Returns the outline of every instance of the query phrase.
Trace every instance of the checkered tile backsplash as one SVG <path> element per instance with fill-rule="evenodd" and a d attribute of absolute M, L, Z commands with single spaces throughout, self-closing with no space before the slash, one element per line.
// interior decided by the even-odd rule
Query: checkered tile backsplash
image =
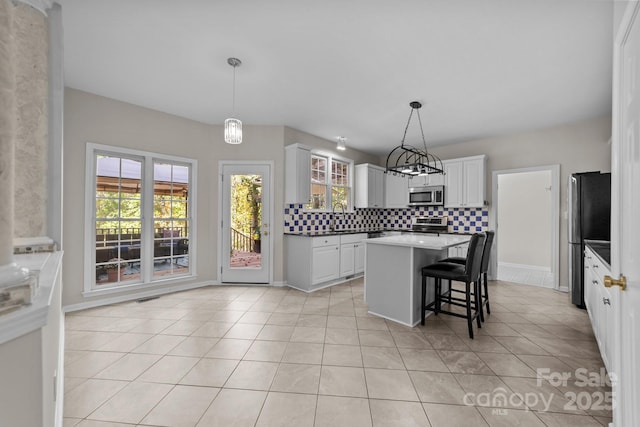
<path fill-rule="evenodd" d="M 352 212 L 344 213 L 336 213 L 335 230 L 356 230 L 367 231 L 380 229 L 389 230 L 409 230 L 411 226 L 411 219 L 415 216 L 447 216 L 449 232 L 476 232 L 488 230 L 488 210 L 481 208 L 454 208 L 432 207 L 410 207 L 402 209 L 356 209 Z M 285 205 L 284 214 L 284 229 L 286 233 L 316 232 L 329 231 L 332 213 L 326 212 L 303 211 L 303 205 Z"/>

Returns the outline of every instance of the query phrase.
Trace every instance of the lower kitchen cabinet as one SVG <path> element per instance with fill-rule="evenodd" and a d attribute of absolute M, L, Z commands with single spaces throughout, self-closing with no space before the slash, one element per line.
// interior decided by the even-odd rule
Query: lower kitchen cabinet
<path fill-rule="evenodd" d="M 367 233 L 309 237 L 302 235 L 285 235 L 285 243 L 287 282 L 289 286 L 305 291 L 312 291 L 340 283 L 364 272 L 364 245 L 363 240 L 367 238 Z"/>
<path fill-rule="evenodd" d="M 451 246 L 448 250 L 448 256 L 451 257 L 457 257 L 466 258 L 468 250 L 468 243 L 464 244 L 452 247 Z M 442 234 L 445 235 L 447 234 Z"/>
<path fill-rule="evenodd" d="M 594 253 L 589 247 L 585 247 L 584 270 L 584 296 L 586 308 L 591 321 L 593 331 L 600 350 L 601 356 L 606 368 L 611 372 L 612 366 L 611 364 L 615 347 L 614 338 L 616 334 L 611 332 L 615 329 L 615 318 L 617 307 L 614 306 L 615 302 L 612 298 L 610 290 L 604 286 L 603 277 L 611 274 L 609 270 L 605 265 Z"/>
<path fill-rule="evenodd" d="M 315 247 L 312 249 L 312 253 L 311 272 L 312 270 L 311 281 L 312 285 L 336 279 L 339 277 L 340 273 L 339 269 L 340 263 L 340 246 L 331 244 L 333 245 Z"/>

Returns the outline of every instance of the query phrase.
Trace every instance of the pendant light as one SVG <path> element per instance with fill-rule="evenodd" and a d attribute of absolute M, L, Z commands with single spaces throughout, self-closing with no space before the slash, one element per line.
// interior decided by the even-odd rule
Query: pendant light
<path fill-rule="evenodd" d="M 335 139 L 337 139 L 337 150 L 343 151 L 346 150 L 346 144 L 345 146 L 346 139 L 345 137 L 339 136 Z"/>
<path fill-rule="evenodd" d="M 225 120 L 224 134 L 225 142 L 231 144 L 238 144 L 242 143 L 242 122 L 236 118 L 232 117 Z M 228 58 L 227 63 L 232 66 L 234 71 L 233 74 L 233 116 L 235 116 L 235 76 L 236 68 L 242 64 L 240 60 L 236 58 Z"/>
<path fill-rule="evenodd" d="M 444 174 L 443 167 L 441 159 L 427 151 L 426 142 L 419 111 L 423 104 L 417 101 L 410 102 L 411 111 L 405 128 L 403 137 L 400 145 L 394 148 L 388 155 L 386 165 L 386 172 L 392 172 L 410 176 L 425 176 L 429 174 Z M 423 144 L 423 149 L 419 149 L 405 144 L 406 135 L 414 112 L 415 111 L 418 117 Z"/>

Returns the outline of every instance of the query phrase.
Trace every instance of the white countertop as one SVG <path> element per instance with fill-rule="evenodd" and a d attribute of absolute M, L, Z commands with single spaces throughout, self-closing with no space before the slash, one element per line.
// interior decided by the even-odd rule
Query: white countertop
<path fill-rule="evenodd" d="M 367 244 L 374 244 L 410 247 L 424 249 L 442 250 L 451 247 L 466 243 L 469 241 L 471 236 L 441 236 L 402 235 L 398 236 L 393 236 L 369 239 L 363 241 Z"/>
<path fill-rule="evenodd" d="M 39 289 L 31 304 L 0 316 L 0 345 L 46 325 L 55 286 L 62 286 L 59 282 L 63 251 L 57 252 L 14 255 L 14 261 L 21 267 L 25 267 L 38 272 L 38 279 Z"/>

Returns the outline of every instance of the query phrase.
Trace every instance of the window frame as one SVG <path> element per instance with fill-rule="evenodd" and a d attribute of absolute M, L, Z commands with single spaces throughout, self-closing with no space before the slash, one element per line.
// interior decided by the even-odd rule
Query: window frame
<path fill-rule="evenodd" d="M 349 190 L 348 206 L 345 208 L 345 212 L 354 212 L 354 176 L 355 170 L 354 165 L 354 161 L 351 159 L 326 152 L 317 150 L 311 150 L 311 157 L 318 157 L 326 159 L 327 163 L 327 168 L 325 172 L 326 180 L 325 185 L 327 189 L 326 205 L 324 209 L 316 209 L 308 208 L 306 204 L 303 207 L 303 211 L 310 212 L 332 212 L 333 208 L 333 198 L 332 189 L 334 185 L 332 182 L 332 169 L 334 161 L 338 161 L 347 165 L 348 182 L 348 186 L 339 185 L 335 185 L 335 187 L 348 188 Z M 312 194 L 311 189 L 312 182 L 311 179 L 312 174 L 310 173 L 310 178 L 309 182 L 310 190 L 310 195 Z M 311 160 L 308 167 L 311 172 Z"/>
<path fill-rule="evenodd" d="M 197 277 L 196 249 L 197 245 L 197 160 L 188 158 L 89 142 L 86 145 L 85 174 L 85 188 L 84 255 L 84 286 L 82 294 L 86 297 L 156 287 L 160 285 L 185 281 Z M 96 285 L 96 232 L 95 228 L 96 212 L 97 156 L 104 155 L 132 159 L 141 161 L 141 172 L 142 190 L 140 194 L 141 249 L 140 258 L 141 269 L 139 282 L 116 282 L 111 286 L 104 284 Z M 153 276 L 154 240 L 154 166 L 156 162 L 189 167 L 189 197 L 187 201 L 187 216 L 186 220 L 189 224 L 189 271 L 184 274 L 171 275 L 159 278 Z"/>

